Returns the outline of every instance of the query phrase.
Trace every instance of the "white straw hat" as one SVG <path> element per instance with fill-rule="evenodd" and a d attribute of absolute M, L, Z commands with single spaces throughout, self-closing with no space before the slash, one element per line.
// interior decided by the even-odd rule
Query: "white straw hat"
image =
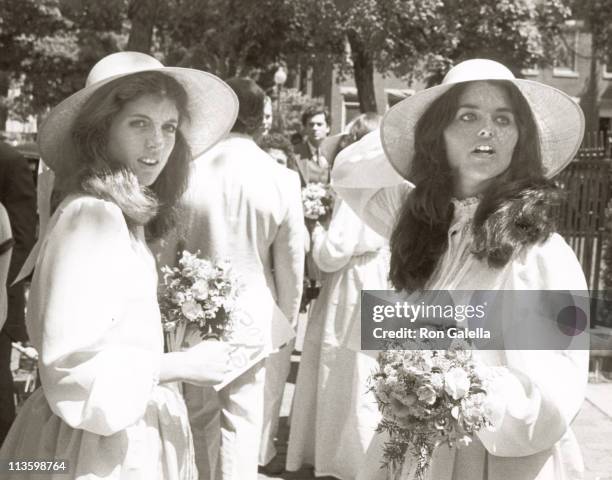
<path fill-rule="evenodd" d="M 517 86 L 531 108 L 538 129 L 543 165 L 546 177 L 552 177 L 563 169 L 575 156 L 580 146 L 584 132 L 584 116 L 579 105 L 566 94 L 550 86 L 537 82 L 515 78 L 511 71 L 498 62 L 484 59 L 471 59 L 458 64 L 449 71 L 440 85 L 420 91 L 397 104 L 385 114 L 381 127 L 382 144 L 386 155 L 393 166 L 401 176 L 408 179 L 414 154 L 414 136 L 416 124 L 424 113 L 434 101 L 456 84 L 469 81 L 506 80 Z"/>
<path fill-rule="evenodd" d="M 140 52 L 118 52 L 105 57 L 95 64 L 88 75 L 86 86 L 63 101 L 50 111 L 39 130 L 38 142 L 42 158 L 49 167 L 56 171 L 59 164 L 75 154 L 71 134 L 74 121 L 82 107 L 96 90 L 114 80 L 137 72 L 158 71 L 172 77 L 182 85 L 187 94 L 187 107 L 191 119 L 182 119 L 180 129 L 192 151 L 194 159 L 200 155 L 227 134 L 235 122 L 238 112 L 238 100 L 232 89 L 219 78 L 209 73 L 194 69 L 174 67 L 166 67 L 153 57 Z"/>

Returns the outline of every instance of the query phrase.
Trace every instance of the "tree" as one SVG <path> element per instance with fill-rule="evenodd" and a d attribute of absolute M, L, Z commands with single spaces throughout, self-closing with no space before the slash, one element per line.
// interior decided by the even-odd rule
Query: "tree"
<path fill-rule="evenodd" d="M 584 23 L 584 30 L 590 32 L 592 37 L 590 56 L 590 72 L 580 104 L 585 114 L 587 132 L 595 132 L 599 130 L 599 71 L 600 65 L 611 64 L 612 58 L 612 3 L 608 0 L 572 0 L 570 4 L 574 17 Z"/>
<path fill-rule="evenodd" d="M 83 87 L 88 71 L 95 62 L 108 53 L 119 50 L 124 40 L 125 0 L 108 0 L 101 2 L 94 0 L 21 0 L 17 2 L 10 0 L 0 0 L 0 50 L 4 53 L 0 58 L 0 70 L 4 71 L 11 81 L 20 85 L 21 94 L 11 106 L 14 112 L 23 116 L 40 113 Z M 0 96 L 5 96 L 7 92 L 0 92 Z"/>
<path fill-rule="evenodd" d="M 137 51 L 149 54 L 151 51 L 153 38 L 154 28 L 157 22 L 160 5 L 159 0 L 130 0 L 128 10 L 128 17 L 131 22 L 129 37 L 127 47 L 127 51 Z"/>
<path fill-rule="evenodd" d="M 460 0 L 321 0 L 314 2 L 307 0 L 296 0 L 300 18 L 304 25 L 301 30 L 307 37 L 302 43 L 314 53 L 330 55 L 341 73 L 352 73 L 355 78 L 362 112 L 375 109 L 373 81 L 374 68 L 383 73 L 391 72 L 409 80 L 426 78 L 430 84 L 438 82 L 450 65 L 468 57 L 487 57 L 501 61 L 517 72 L 523 67 L 546 61 L 545 46 L 558 31 L 558 26 L 570 12 L 559 0 L 546 0 L 537 4 L 531 0 L 482 0 L 475 2 Z M 346 42 L 350 47 L 350 55 L 346 55 Z"/>
<path fill-rule="evenodd" d="M 251 0 L 169 0 L 166 4 L 158 26 L 160 49 L 164 54 L 168 64 L 200 68 L 225 78 L 240 75 L 247 75 L 255 69 L 260 70 L 265 68 L 271 63 L 279 61 L 283 55 L 299 51 L 300 47 L 294 39 L 293 33 L 295 21 L 294 10 L 292 0 L 259 0 L 255 3 Z"/>

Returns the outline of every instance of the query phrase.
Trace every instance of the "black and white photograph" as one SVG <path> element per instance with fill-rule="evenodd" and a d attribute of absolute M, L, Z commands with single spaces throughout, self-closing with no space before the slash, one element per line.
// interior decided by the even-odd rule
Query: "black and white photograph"
<path fill-rule="evenodd" d="M 612 480 L 612 0 L 0 0 L 0 480 Z"/>

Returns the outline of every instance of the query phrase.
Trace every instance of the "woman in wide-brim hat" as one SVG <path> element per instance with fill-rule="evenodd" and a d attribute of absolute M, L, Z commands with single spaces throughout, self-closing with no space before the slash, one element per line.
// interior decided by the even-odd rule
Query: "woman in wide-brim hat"
<path fill-rule="evenodd" d="M 165 353 L 157 298 L 156 264 L 145 242 L 145 229 L 150 238 L 157 238 L 173 225 L 174 208 L 185 187 L 191 157 L 211 147 L 229 131 L 237 115 L 237 100 L 231 89 L 217 77 L 197 70 L 165 67 L 150 55 L 124 51 L 106 57 L 92 68 L 87 86 L 56 106 L 42 125 L 39 136 L 40 151 L 46 163 L 55 171 L 63 198 L 36 253 L 36 266 L 28 302 L 26 322 L 30 339 L 39 353 L 39 369 L 42 386 L 25 402 L 0 452 L 2 460 L 34 459 L 59 461 L 51 467 L 68 478 L 114 478 L 197 479 L 191 435 L 184 401 L 171 382 L 182 381 L 208 386 L 220 382 L 227 369 L 228 349 L 222 342 L 205 342 L 184 352 Z M 8 473 L 8 478 L 29 478 L 22 468 Z"/>
<path fill-rule="evenodd" d="M 516 79 L 508 69 L 496 62 L 478 59 L 462 62 L 450 70 L 441 85 L 420 92 L 393 107 L 384 117 L 380 132 L 373 133 L 339 153 L 332 175 L 332 186 L 375 230 L 389 238 L 392 252 L 390 277 L 396 289 L 410 292 L 425 290 L 544 290 L 587 291 L 586 279 L 573 251 L 555 231 L 548 213 L 555 192 L 549 180 L 575 157 L 583 136 L 584 120 L 579 106 L 563 92 L 536 82 Z M 469 447 L 459 449 L 437 448 L 429 474 L 435 480 L 465 479 L 581 479 L 583 468 L 579 447 L 569 425 L 583 403 L 588 373 L 588 350 L 528 350 L 518 339 L 512 350 L 477 350 L 474 355 L 488 367 L 493 379 L 488 392 L 494 429 L 478 431 Z M 523 328 L 520 317 L 512 309 L 500 321 L 505 327 Z M 412 467 L 406 459 L 403 478 L 409 479 Z M 553 317 L 542 319 L 544 326 L 556 324 Z M 540 305 L 541 311 L 554 313 L 549 305 Z"/>

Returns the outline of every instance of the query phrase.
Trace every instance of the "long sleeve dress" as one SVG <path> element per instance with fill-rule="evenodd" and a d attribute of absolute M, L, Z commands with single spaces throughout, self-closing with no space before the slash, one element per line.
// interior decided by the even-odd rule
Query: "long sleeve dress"
<path fill-rule="evenodd" d="M 141 231 L 135 236 L 130 233 L 121 211 L 115 204 L 87 196 L 70 196 L 62 203 L 51 220 L 47 236 L 42 242 L 29 297 L 26 321 L 30 339 L 39 353 L 39 370 L 42 387 L 35 391 L 22 408 L 0 452 L 0 459 L 65 460 L 67 469 L 45 478 L 112 479 L 197 479 L 187 412 L 182 397 L 170 386 L 157 384 L 163 348 L 163 336 L 157 299 L 157 277 L 155 264 Z M 15 472 L 14 479 L 30 478 L 25 472 Z M 39 472 L 33 472 L 31 478 L 40 478 Z"/>
<path fill-rule="evenodd" d="M 302 356 L 295 390 L 287 457 L 287 470 L 297 470 L 304 464 L 313 465 L 317 476 L 330 475 L 343 480 L 355 479 L 362 468 L 380 417 L 373 394 L 367 393 L 367 380 L 377 364 L 375 352 L 360 352 L 360 293 L 362 289 L 386 289 L 388 284 L 388 247 L 386 241 L 366 226 L 344 202 L 338 201 L 335 207 L 328 231 L 318 227 L 313 232 L 312 249 L 314 261 L 324 273 L 320 295 L 313 304 L 305 336 Z M 380 470 L 377 464 L 372 471 Z"/>
<path fill-rule="evenodd" d="M 475 351 L 475 356 L 491 369 L 494 377 L 490 392 L 495 400 L 495 431 L 480 431 L 469 447 L 460 449 L 437 448 L 428 477 L 433 480 L 577 480 L 583 478 L 583 464 L 580 450 L 570 425 L 583 403 L 587 384 L 589 350 L 563 350 L 505 350 Z M 559 290 L 585 292 L 587 288 L 585 277 L 576 256 L 561 236 L 555 233 L 542 243 L 521 249 L 504 267 L 495 270 L 471 254 L 473 242 L 472 223 L 479 199 L 454 200 L 454 216 L 448 234 L 448 247 L 427 285 L 430 290 Z M 411 185 L 393 172 L 374 142 L 370 142 L 362 155 L 348 155 L 338 163 L 332 175 L 334 188 L 372 227 L 385 236 L 390 234 L 398 211 Z M 380 188 L 372 188 L 368 177 L 374 170 L 378 176 Z M 380 463 L 380 458 L 370 457 L 369 463 Z"/>

